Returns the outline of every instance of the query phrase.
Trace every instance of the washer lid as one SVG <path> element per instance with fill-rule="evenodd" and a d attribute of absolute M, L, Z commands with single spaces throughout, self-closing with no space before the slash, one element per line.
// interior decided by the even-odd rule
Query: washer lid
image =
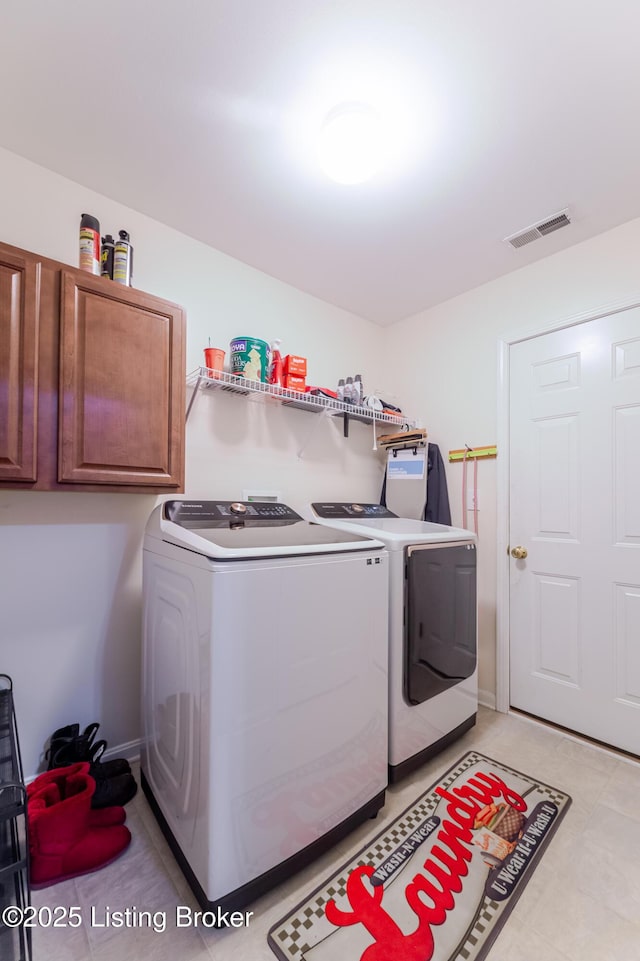
<path fill-rule="evenodd" d="M 153 534 L 154 516 L 159 511 L 160 535 L 163 540 L 216 559 L 227 560 L 378 549 L 384 546 L 363 533 L 340 531 L 306 520 L 286 505 L 272 502 L 212 501 L 171 501 L 166 502 L 151 515 L 147 533 Z"/>
<path fill-rule="evenodd" d="M 431 542 L 440 543 L 477 540 L 475 534 L 467 530 L 409 518 L 400 518 L 387 508 L 378 504 L 334 502 L 317 502 L 311 504 L 311 516 L 316 518 L 322 523 L 333 526 L 338 530 L 356 532 L 381 540 L 388 549 L 401 549 L 410 544 Z"/>

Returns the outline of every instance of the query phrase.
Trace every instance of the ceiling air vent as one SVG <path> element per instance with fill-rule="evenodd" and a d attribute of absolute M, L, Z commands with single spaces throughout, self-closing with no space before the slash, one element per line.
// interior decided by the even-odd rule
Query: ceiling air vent
<path fill-rule="evenodd" d="M 551 233 L 563 227 L 567 226 L 571 223 L 568 213 L 568 207 L 565 210 L 561 211 L 546 219 L 519 232 L 504 239 L 504 242 L 517 249 L 541 237 Z"/>

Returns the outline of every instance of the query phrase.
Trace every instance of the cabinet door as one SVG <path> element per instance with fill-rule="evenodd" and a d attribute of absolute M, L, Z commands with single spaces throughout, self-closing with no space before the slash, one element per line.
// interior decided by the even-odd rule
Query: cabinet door
<path fill-rule="evenodd" d="M 104 279 L 70 270 L 61 274 L 60 381 L 58 480 L 65 483 L 135 485 L 174 488 L 184 487 L 184 314 L 180 307 Z"/>
<path fill-rule="evenodd" d="M 13 254 L 0 247 L 0 480 L 34 481 L 36 477 L 37 390 L 38 296 L 39 266 L 36 261 Z"/>

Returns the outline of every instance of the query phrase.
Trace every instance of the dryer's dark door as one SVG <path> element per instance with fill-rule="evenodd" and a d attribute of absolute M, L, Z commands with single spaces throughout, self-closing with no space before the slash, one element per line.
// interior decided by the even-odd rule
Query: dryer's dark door
<path fill-rule="evenodd" d="M 472 675 L 475 669 L 477 656 L 476 643 L 476 550 L 474 544 L 455 543 L 450 545 L 424 546 L 408 548 L 407 558 L 404 694 L 409 703 L 420 703 L 449 688 Z"/>

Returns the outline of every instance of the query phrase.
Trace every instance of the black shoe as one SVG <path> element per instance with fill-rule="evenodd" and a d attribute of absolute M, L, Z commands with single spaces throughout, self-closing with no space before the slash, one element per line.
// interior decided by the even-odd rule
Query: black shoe
<path fill-rule="evenodd" d="M 79 731 L 79 724 L 73 724 L 56 730 L 51 736 L 49 749 L 45 755 L 48 761 L 48 770 L 59 767 L 63 767 L 82 761 L 89 760 L 88 754 L 99 727 L 99 723 L 95 722 L 88 726 L 81 735 Z"/>
<path fill-rule="evenodd" d="M 124 759 L 117 758 L 106 761 L 99 761 L 105 751 L 108 744 L 104 739 L 95 743 L 91 748 L 90 767 L 90 775 L 97 781 L 131 773 L 131 769 L 129 763 Z"/>
<path fill-rule="evenodd" d="M 133 798 L 137 791 L 137 784 L 132 774 L 123 774 L 115 777 L 96 780 L 96 789 L 91 801 L 92 810 L 118 805 L 123 806 Z"/>

